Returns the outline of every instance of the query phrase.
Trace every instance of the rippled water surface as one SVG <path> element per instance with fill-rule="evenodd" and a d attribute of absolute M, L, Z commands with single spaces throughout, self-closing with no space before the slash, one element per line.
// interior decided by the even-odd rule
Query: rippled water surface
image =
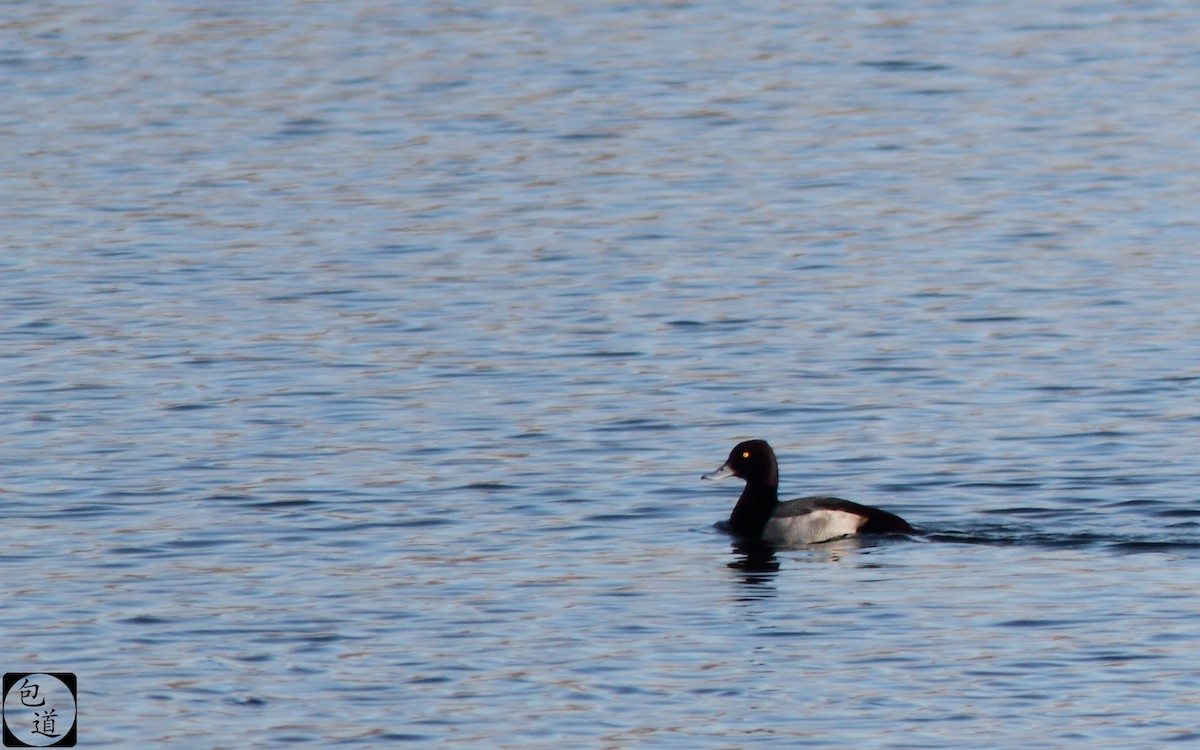
<path fill-rule="evenodd" d="M 1200 507 L 1197 503 L 1200 288 L 1200 10 L 1188 3 L 654 3 L 350 3 L 14 3 L 0 26 L 0 404 L 1 668 L 78 675 L 79 747 L 580 747 L 1141 747 L 1200 743 Z M 780 454 L 784 494 L 833 493 L 900 513 L 925 533 L 749 555 L 712 526 L 727 516 L 738 487 L 698 482 L 740 438 L 767 438 Z"/>

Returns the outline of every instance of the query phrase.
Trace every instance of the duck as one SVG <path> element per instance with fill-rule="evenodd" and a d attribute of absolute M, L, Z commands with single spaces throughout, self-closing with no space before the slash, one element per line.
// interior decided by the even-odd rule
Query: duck
<path fill-rule="evenodd" d="M 715 471 L 702 475 L 702 480 L 718 480 L 736 476 L 746 482 L 745 487 L 729 518 L 726 528 L 734 536 L 775 546 L 794 546 L 819 543 L 862 534 L 912 534 L 917 532 L 904 519 L 887 511 L 834 497 L 812 496 L 780 502 L 778 498 L 779 471 L 776 456 L 770 445 L 764 440 L 749 440 L 740 443 L 732 449 L 725 463 Z"/>

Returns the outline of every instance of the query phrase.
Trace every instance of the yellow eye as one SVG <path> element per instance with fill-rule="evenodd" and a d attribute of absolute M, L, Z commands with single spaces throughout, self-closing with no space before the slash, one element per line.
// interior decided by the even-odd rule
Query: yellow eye
<path fill-rule="evenodd" d="M 749 458 L 751 454 L 749 451 L 745 451 L 741 454 L 743 458 Z"/>

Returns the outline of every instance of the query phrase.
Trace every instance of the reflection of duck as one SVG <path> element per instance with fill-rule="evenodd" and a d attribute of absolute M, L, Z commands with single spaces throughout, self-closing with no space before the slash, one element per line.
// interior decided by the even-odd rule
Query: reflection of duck
<path fill-rule="evenodd" d="M 782 502 L 778 501 L 778 468 L 775 453 L 766 441 L 750 440 L 739 444 L 732 450 L 726 463 L 717 470 L 701 478 L 713 480 L 734 476 L 745 480 L 746 485 L 728 521 L 728 530 L 736 536 L 782 546 L 816 543 L 856 534 L 914 533 L 913 528 L 901 518 L 886 511 L 833 497 L 808 497 Z"/>

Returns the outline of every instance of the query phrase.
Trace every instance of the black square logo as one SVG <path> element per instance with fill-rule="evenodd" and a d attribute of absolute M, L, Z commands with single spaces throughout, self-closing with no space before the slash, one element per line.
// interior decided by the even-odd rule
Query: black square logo
<path fill-rule="evenodd" d="M 77 686 L 76 676 L 72 673 L 5 673 L 3 679 L 3 701 L 0 711 L 2 715 L 2 737 L 4 747 L 72 747 L 76 746 Z"/>

